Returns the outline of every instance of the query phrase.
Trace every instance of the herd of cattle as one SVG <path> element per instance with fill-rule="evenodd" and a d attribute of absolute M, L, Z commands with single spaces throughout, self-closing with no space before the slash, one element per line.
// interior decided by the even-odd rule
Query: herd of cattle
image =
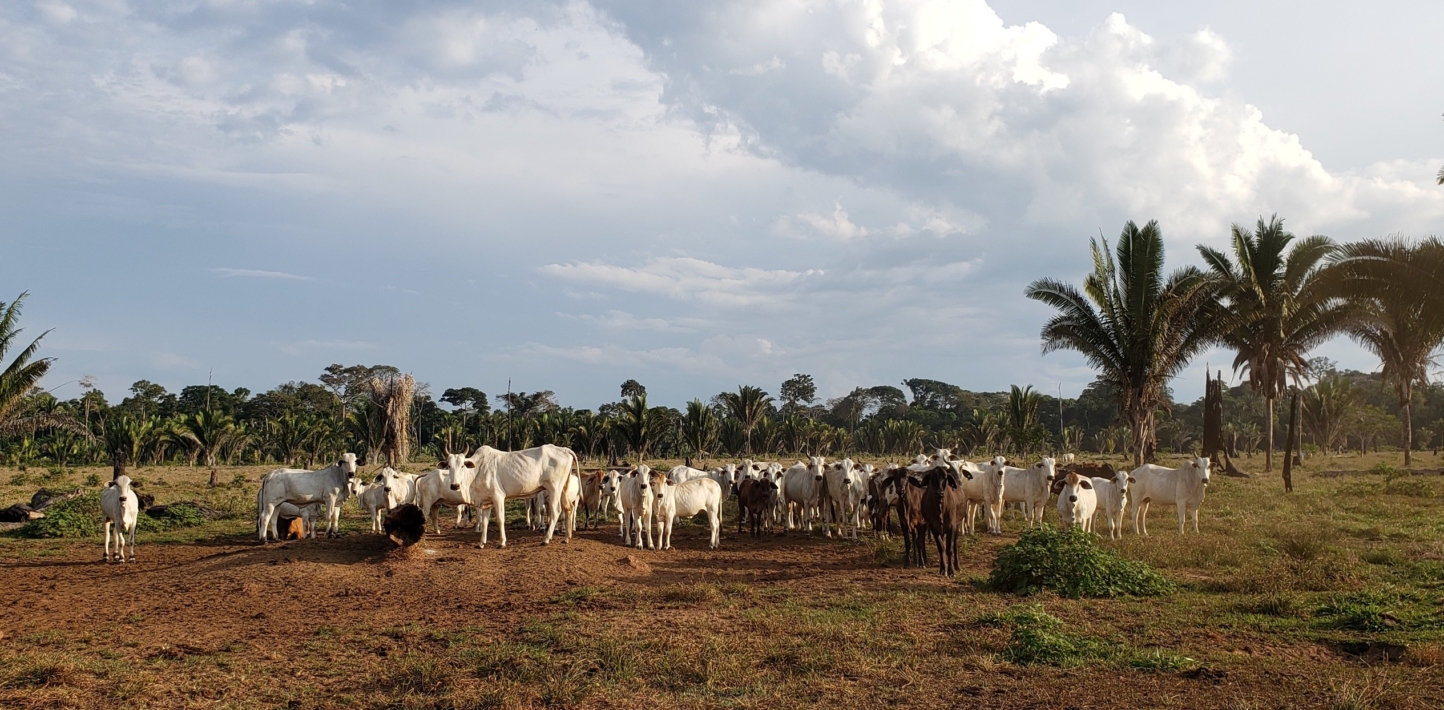
<path fill-rule="evenodd" d="M 505 501 L 525 498 L 528 526 L 545 527 L 544 544 L 550 543 L 559 521 L 569 539 L 581 516 L 583 526 L 595 528 L 615 510 L 624 545 L 669 550 L 674 522 L 706 513 L 712 549 L 719 545 L 723 497 L 737 498 L 739 535 L 747 526 L 754 537 L 766 531 L 822 528 L 823 534 L 856 537 L 863 526 L 889 536 L 896 516 L 908 564 L 927 565 L 926 541 L 936 545 L 941 573 L 952 574 L 957 568 L 957 537 L 964 532 L 975 534 L 980 520 L 988 533 L 999 534 L 1005 506 L 1016 503 L 1029 527 L 1042 522 L 1049 499 L 1056 495 L 1060 525 L 1092 531 L 1096 515 L 1107 518 L 1110 537 L 1122 537 L 1124 514 L 1130 504 L 1135 534 L 1146 534 L 1146 515 L 1150 504 L 1176 507 L 1180 534 L 1191 517 L 1194 531 L 1209 475 L 1208 458 L 1191 459 L 1176 469 L 1147 464 L 1127 473 L 1109 465 L 1043 458 L 1027 467 L 1015 467 L 1001 456 L 979 465 L 942 450 L 881 469 L 846 458 L 831 462 L 816 456 L 790 466 L 747 459 L 704 471 L 684 465 L 664 472 L 642 464 L 583 474 L 578 457 L 569 448 L 547 445 L 510 453 L 484 446 L 471 455 L 452 454 L 422 476 L 385 468 L 369 479 L 357 476 L 357 456 L 345 453 L 335 464 L 319 470 L 278 469 L 263 476 L 257 496 L 257 534 L 260 541 L 315 535 L 318 521 L 324 516 L 327 536 L 338 535 L 341 504 L 354 495 L 371 520 L 373 533 L 382 531 L 387 513 L 405 509 L 440 532 L 438 509 L 443 503 L 456 507 L 458 527 L 467 513 L 474 513 L 481 548 L 487 546 L 490 517 L 495 512 L 501 547 L 506 546 Z M 133 562 L 137 502 L 124 475 L 101 493 L 106 525 L 106 561 L 110 560 L 112 522 L 121 548 L 115 560 L 122 560 L 128 533 Z"/>

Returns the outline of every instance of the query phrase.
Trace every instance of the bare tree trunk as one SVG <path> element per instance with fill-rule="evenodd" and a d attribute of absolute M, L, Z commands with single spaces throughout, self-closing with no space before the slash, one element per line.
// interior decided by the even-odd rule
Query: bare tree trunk
<path fill-rule="evenodd" d="M 1267 413 L 1266 420 L 1266 454 L 1265 471 L 1268 472 L 1272 471 L 1272 457 L 1274 452 L 1275 434 L 1274 397 L 1270 396 L 1266 398 L 1266 407 Z"/>
<path fill-rule="evenodd" d="M 1412 405 L 1410 399 L 1405 399 L 1402 406 L 1404 437 L 1403 436 L 1404 448 L 1404 465 L 1406 469 L 1410 468 L 1413 437 L 1412 434 Z"/>
<path fill-rule="evenodd" d="M 1296 389 L 1292 398 L 1287 436 L 1284 449 L 1285 457 L 1283 464 L 1283 476 L 1286 492 L 1292 492 L 1293 488 L 1291 476 L 1295 449 L 1298 445 L 1299 394 Z"/>
<path fill-rule="evenodd" d="M 219 477 L 218 470 L 216 465 L 215 458 L 211 456 L 207 456 L 207 462 L 210 467 L 209 487 L 213 488 L 219 486 Z"/>

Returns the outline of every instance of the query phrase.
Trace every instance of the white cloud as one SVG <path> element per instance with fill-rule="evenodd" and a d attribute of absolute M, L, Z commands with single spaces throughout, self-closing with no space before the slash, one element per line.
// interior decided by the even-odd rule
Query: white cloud
<path fill-rule="evenodd" d="M 837 202 L 831 214 L 821 214 L 813 212 L 801 213 L 792 217 L 781 217 L 774 224 L 774 231 L 785 236 L 803 236 L 809 232 L 833 239 L 848 240 L 864 237 L 870 233 L 868 229 L 853 222 L 842 206 L 841 202 Z M 795 224 L 807 228 L 803 231 L 797 231 Z"/>
<path fill-rule="evenodd" d="M 626 267 L 598 262 L 586 262 L 567 264 L 551 264 L 541 267 L 540 272 L 579 283 L 609 287 L 629 292 L 659 295 L 678 300 L 692 300 L 711 305 L 749 305 L 773 300 L 778 289 L 798 283 L 822 272 L 813 270 L 799 271 L 729 267 L 691 257 L 659 257 L 650 259 L 639 267 Z"/>
<path fill-rule="evenodd" d="M 274 344 L 277 350 L 289 355 L 296 355 L 305 352 L 340 352 L 349 353 L 378 350 L 378 346 L 373 343 L 363 341 L 341 340 L 324 340 L 308 339 L 289 343 L 278 343 Z"/>
<path fill-rule="evenodd" d="M 225 268 L 214 268 L 210 270 L 226 278 L 251 278 L 308 281 L 316 280 L 312 277 L 277 271 L 247 269 Z"/>
<path fill-rule="evenodd" d="M 151 355 L 154 364 L 164 369 L 173 370 L 177 368 L 194 369 L 198 369 L 199 365 L 192 359 L 184 356 L 169 352 L 163 351 L 153 351 Z"/>
<path fill-rule="evenodd" d="M 78 12 L 70 5 L 59 0 L 41 0 L 35 4 L 46 18 L 55 23 L 66 24 L 78 18 Z"/>

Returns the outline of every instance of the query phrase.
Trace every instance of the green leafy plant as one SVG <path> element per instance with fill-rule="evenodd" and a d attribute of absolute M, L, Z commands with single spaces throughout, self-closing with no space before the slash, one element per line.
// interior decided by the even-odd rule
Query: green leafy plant
<path fill-rule="evenodd" d="M 1079 529 L 1062 530 L 1046 525 L 1024 532 L 1016 543 L 1002 549 L 995 560 L 988 584 L 994 590 L 1027 596 L 1048 588 L 1065 597 L 1157 596 L 1173 591 L 1174 585 L 1161 574 L 1144 563 L 1126 559 L 1096 545 L 1092 535 Z"/>
<path fill-rule="evenodd" d="M 45 517 L 30 521 L 16 530 L 15 534 L 21 537 L 34 538 L 53 538 L 99 536 L 102 531 L 102 516 L 100 508 L 100 491 L 94 491 L 56 504 L 45 510 Z"/>
<path fill-rule="evenodd" d="M 1014 608 L 1000 618 L 1004 624 L 1012 626 L 1012 636 L 1010 645 L 1002 655 L 1005 660 L 1022 665 L 1048 665 L 1064 667 L 1078 666 L 1093 660 L 1099 660 L 1111 655 L 1111 649 L 1100 640 L 1062 631 L 1063 621 L 1048 614 L 1038 605 L 1028 605 Z"/>
<path fill-rule="evenodd" d="M 85 478 L 84 482 L 87 487 L 94 487 L 100 485 L 100 479 L 99 475 L 95 473 L 91 473 Z"/>

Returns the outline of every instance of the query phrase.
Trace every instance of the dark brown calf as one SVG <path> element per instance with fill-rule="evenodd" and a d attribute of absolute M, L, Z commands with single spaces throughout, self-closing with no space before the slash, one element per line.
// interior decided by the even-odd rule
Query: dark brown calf
<path fill-rule="evenodd" d="M 776 484 L 770 481 L 748 479 L 739 490 L 739 509 L 744 505 L 750 525 L 750 533 L 752 537 L 760 537 L 763 515 L 769 515 L 775 504 L 778 488 Z M 771 527 L 771 519 L 768 522 L 769 532 Z"/>
<path fill-rule="evenodd" d="M 582 475 L 582 488 L 580 498 L 580 512 L 583 519 L 582 529 L 596 529 L 602 517 L 601 504 L 601 486 L 604 470 Z"/>
<path fill-rule="evenodd" d="M 886 474 L 873 476 L 868 482 L 868 504 L 874 535 L 886 536 L 890 534 L 890 524 L 893 507 L 886 502 Z"/>
<path fill-rule="evenodd" d="M 915 560 L 918 567 L 927 566 L 925 539 L 927 528 L 927 523 L 922 514 L 923 489 L 909 476 L 909 470 L 903 466 L 890 471 L 883 485 L 885 491 L 890 485 L 897 493 L 896 507 L 905 548 L 905 566 L 912 566 Z"/>
<path fill-rule="evenodd" d="M 936 543 L 939 557 L 940 573 L 946 576 L 953 576 L 958 568 L 957 540 L 960 526 L 966 518 L 967 500 L 957 475 L 951 467 L 938 466 L 926 473 L 921 484 L 910 481 L 909 487 L 918 487 L 922 488 L 921 513 Z"/>

